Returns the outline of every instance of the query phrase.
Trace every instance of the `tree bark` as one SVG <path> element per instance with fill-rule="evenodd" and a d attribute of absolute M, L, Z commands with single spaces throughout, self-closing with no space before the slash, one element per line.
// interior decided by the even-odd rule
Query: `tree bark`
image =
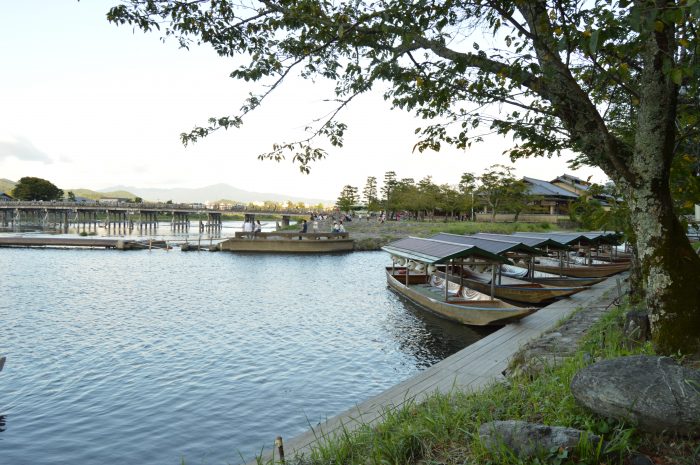
<path fill-rule="evenodd" d="M 637 234 L 637 248 L 644 278 L 646 304 L 649 309 L 653 343 L 661 353 L 670 354 L 680 351 L 689 354 L 700 352 L 700 258 L 694 252 L 680 223 L 674 213 L 669 195 L 650 189 L 638 189 L 628 194 L 631 199 L 631 218 Z"/>
<path fill-rule="evenodd" d="M 666 25 L 661 31 L 650 32 L 645 44 L 644 67 L 640 81 L 640 101 L 634 147 L 629 167 L 633 179 L 618 179 L 625 190 L 630 209 L 631 220 L 636 236 L 636 248 L 645 285 L 645 300 L 649 311 L 653 342 L 660 353 L 700 353 L 700 259 L 694 252 L 673 207 L 669 183 L 671 162 L 675 154 L 676 132 L 677 87 L 665 69 L 674 46 L 673 26 Z"/>

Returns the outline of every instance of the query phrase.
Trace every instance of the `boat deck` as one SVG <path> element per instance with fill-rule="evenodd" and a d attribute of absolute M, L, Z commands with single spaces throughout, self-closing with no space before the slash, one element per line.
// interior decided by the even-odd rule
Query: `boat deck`
<path fill-rule="evenodd" d="M 314 427 L 305 433 L 285 443 L 286 456 L 290 457 L 295 453 L 308 453 L 314 444 L 364 425 L 380 421 L 385 410 L 399 407 L 411 401 L 419 401 L 436 392 L 447 393 L 453 390 L 475 391 L 504 378 L 502 374 L 511 359 L 523 345 L 550 330 L 580 307 L 607 307 L 617 295 L 616 283 L 624 277 L 614 276 L 579 293 L 549 305 L 515 323 L 508 325 L 413 377 L 364 402 Z M 284 431 L 270 432 L 270 447 L 276 434 L 284 435 Z"/>

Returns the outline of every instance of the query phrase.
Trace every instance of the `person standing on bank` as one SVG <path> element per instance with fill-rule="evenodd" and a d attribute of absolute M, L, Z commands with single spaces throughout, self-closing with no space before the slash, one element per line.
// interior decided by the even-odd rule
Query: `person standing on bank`
<path fill-rule="evenodd" d="M 303 220 L 302 224 L 302 228 L 299 232 L 303 234 L 306 234 L 307 232 L 308 225 L 306 220 Z M 301 234 L 299 237 L 299 240 L 303 239 L 302 238 Z"/>

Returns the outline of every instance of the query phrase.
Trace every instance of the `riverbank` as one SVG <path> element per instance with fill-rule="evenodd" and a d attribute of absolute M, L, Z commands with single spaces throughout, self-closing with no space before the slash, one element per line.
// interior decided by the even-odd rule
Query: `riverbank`
<path fill-rule="evenodd" d="M 442 222 L 394 221 L 389 221 L 382 223 L 375 220 L 368 221 L 357 219 L 353 221 L 343 223 L 346 229 L 355 241 L 355 251 L 361 251 L 380 250 L 382 246 L 399 239 L 410 236 L 425 237 L 441 232 L 460 234 L 469 234 L 483 232 L 510 234 L 517 231 L 543 232 L 556 230 L 556 226 L 546 223 L 505 223 L 440 221 Z M 320 226 L 321 230 L 330 230 L 331 223 L 325 222 Z"/>
<path fill-rule="evenodd" d="M 521 334 L 528 330 L 511 325 L 449 358 L 418 376 L 420 389 L 411 389 L 412 379 L 392 389 L 394 399 L 387 403 L 386 394 L 359 405 L 340 418 L 332 419 L 288 444 L 287 464 L 302 465 L 338 463 L 349 464 L 384 463 L 413 465 L 432 464 L 510 464 L 514 463 L 591 464 L 607 463 L 689 465 L 699 463 L 700 449 L 697 440 L 675 436 L 644 433 L 625 423 L 597 416 L 575 402 L 569 388 L 574 374 L 595 362 L 633 354 L 654 354 L 650 344 L 632 344 L 622 333 L 628 306 L 619 304 L 618 294 L 623 287 L 616 276 L 599 285 L 575 305 L 559 303 L 563 319 L 555 321 L 550 330 L 510 354 L 507 360 L 481 346 L 489 346 L 489 339 L 498 339 L 500 349 L 508 341 L 498 334 L 502 331 Z M 480 425 L 496 420 L 517 420 L 556 426 L 573 427 L 604 438 L 604 447 L 550 450 L 548 455 L 524 460 L 513 456 L 506 450 L 495 452 L 484 445 L 479 436 Z M 457 359 L 468 359 L 473 355 L 468 373 L 454 373 L 452 385 L 425 383 L 446 365 L 454 367 Z M 498 367 L 497 374 L 488 379 L 480 373 L 486 367 Z M 687 365 L 697 368 L 697 362 L 685 360 Z"/>

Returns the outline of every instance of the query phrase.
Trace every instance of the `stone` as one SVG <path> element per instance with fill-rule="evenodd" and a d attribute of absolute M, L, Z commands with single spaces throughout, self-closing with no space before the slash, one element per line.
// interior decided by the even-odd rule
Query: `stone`
<path fill-rule="evenodd" d="M 521 458 L 548 455 L 554 450 L 561 449 L 572 450 L 583 440 L 587 440 L 591 447 L 596 447 L 600 441 L 600 437 L 577 429 L 524 422 L 524 421 L 509 420 L 505 421 L 495 421 L 482 424 L 479 430 L 479 435 L 484 446 L 493 453 L 497 454 L 502 452 L 504 447 L 510 450 L 517 456 Z"/>
<path fill-rule="evenodd" d="M 665 357 L 638 355 L 602 361 L 581 370 L 572 378 L 571 391 L 576 400 L 594 412 L 603 416 L 625 421 L 636 425 L 642 430 L 649 432 L 670 432 L 693 436 L 700 434 L 700 371 L 679 366 L 673 359 Z"/>
<path fill-rule="evenodd" d="M 626 319 L 623 331 L 626 337 L 632 341 L 639 342 L 645 342 L 651 340 L 651 334 L 649 318 L 647 312 L 643 310 L 639 310 L 635 311 L 631 311 L 626 314 Z"/>

